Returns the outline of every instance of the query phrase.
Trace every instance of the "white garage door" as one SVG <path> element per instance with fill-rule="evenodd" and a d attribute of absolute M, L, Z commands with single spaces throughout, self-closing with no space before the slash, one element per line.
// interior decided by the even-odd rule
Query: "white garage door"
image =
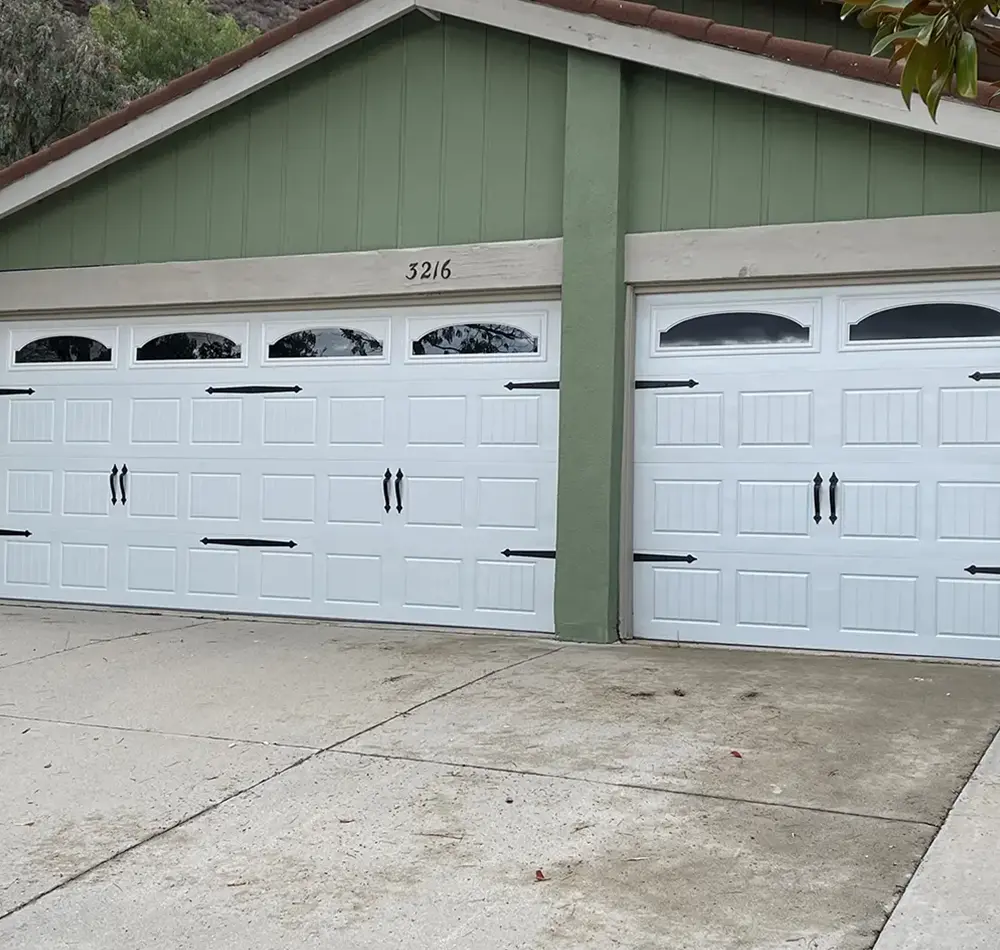
<path fill-rule="evenodd" d="M 559 306 L 545 303 L 386 311 L 270 313 L 122 321 L 25 323 L 4 325 L 0 437 L 4 446 L 3 597 L 546 631 L 553 630 L 553 560 L 505 553 L 554 549 L 558 406 L 559 355 Z"/>
<path fill-rule="evenodd" d="M 635 535 L 635 634 L 647 638 L 1000 660 L 1000 285 L 966 284 L 737 294 L 650 296 L 640 301 L 637 345 Z"/>

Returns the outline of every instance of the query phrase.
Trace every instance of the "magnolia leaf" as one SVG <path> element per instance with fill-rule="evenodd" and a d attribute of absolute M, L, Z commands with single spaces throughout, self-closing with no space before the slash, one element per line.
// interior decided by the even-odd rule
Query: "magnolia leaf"
<path fill-rule="evenodd" d="M 867 8 L 869 12 L 873 13 L 878 12 L 883 14 L 890 13 L 899 14 L 909 5 L 907 0 L 874 0 Z"/>
<path fill-rule="evenodd" d="M 959 95 L 966 98 L 975 98 L 978 91 L 978 56 L 975 36 L 970 31 L 964 31 L 959 39 L 955 62 L 956 86 Z"/>
<path fill-rule="evenodd" d="M 900 81 L 900 88 L 906 107 L 910 108 L 912 94 L 923 59 L 926 53 L 926 48 L 914 43 L 906 59 Z"/>
<path fill-rule="evenodd" d="M 897 44 L 903 40 L 911 40 L 916 38 L 920 31 L 918 28 L 912 28 L 897 31 L 890 34 L 877 41 L 872 48 L 871 55 L 876 56 L 878 55 L 891 45 Z"/>
<path fill-rule="evenodd" d="M 914 45 L 913 41 L 903 41 L 893 52 L 889 60 L 890 66 L 904 59 L 908 56 Z"/>
<path fill-rule="evenodd" d="M 932 85 L 940 68 L 944 66 L 948 58 L 946 49 L 939 44 L 929 46 L 921 59 L 916 78 L 916 89 L 922 100 L 926 102 Z"/>
<path fill-rule="evenodd" d="M 932 0 L 910 0 L 902 10 L 900 14 L 900 19 L 904 21 L 910 16 L 922 13 L 931 5 Z"/>
<path fill-rule="evenodd" d="M 932 121 L 936 121 L 936 115 L 941 97 L 950 79 L 950 73 L 946 72 L 938 76 L 932 84 L 925 98 L 925 102 Z"/>

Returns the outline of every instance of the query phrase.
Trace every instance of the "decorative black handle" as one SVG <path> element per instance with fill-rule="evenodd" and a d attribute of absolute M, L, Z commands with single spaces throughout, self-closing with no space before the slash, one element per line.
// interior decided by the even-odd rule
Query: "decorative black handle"
<path fill-rule="evenodd" d="M 119 478 L 119 483 L 121 499 L 121 503 L 124 507 L 127 503 L 126 486 L 126 477 L 128 473 L 127 464 L 123 464 Z"/>
<path fill-rule="evenodd" d="M 839 480 L 835 472 L 831 474 L 829 488 L 830 516 L 830 523 L 836 523 L 838 519 L 837 510 L 837 488 Z"/>
<path fill-rule="evenodd" d="M 813 481 L 814 522 L 818 524 L 822 521 L 821 510 L 821 489 L 823 481 L 821 474 L 817 473 Z"/>
<path fill-rule="evenodd" d="M 386 514 L 391 510 L 390 497 L 390 484 L 392 476 L 391 470 L 387 468 L 384 475 L 382 489 L 383 487 L 384 507 Z"/>
<path fill-rule="evenodd" d="M 397 506 L 397 512 L 400 513 L 403 511 L 402 496 L 402 491 L 401 491 L 404 474 L 401 469 L 399 469 L 396 476 L 395 483 L 395 491 Z"/>
<path fill-rule="evenodd" d="M 117 504 L 116 485 L 115 479 L 118 474 L 118 469 L 116 463 L 110 473 L 110 478 L 111 502 L 113 506 Z"/>

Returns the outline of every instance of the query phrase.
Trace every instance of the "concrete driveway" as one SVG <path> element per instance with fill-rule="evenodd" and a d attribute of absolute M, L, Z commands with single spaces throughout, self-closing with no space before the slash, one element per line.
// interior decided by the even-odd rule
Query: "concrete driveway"
<path fill-rule="evenodd" d="M 1000 668 L 634 645 L 605 648 L 566 646 L 545 639 L 377 631 L 320 624 L 0 606 L 0 945 L 9 950 L 194 948 L 199 950 L 608 948 L 692 950 L 844 950 L 868 948 L 1000 723 Z"/>

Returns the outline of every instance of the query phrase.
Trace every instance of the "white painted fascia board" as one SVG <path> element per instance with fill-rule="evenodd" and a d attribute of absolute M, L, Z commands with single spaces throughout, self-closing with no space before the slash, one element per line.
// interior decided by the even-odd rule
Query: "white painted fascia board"
<path fill-rule="evenodd" d="M 540 5 L 529 0 L 422 0 L 422 5 L 439 12 L 580 49 L 782 99 L 930 134 L 1000 149 L 1000 112 L 954 100 L 941 101 L 936 124 L 919 102 L 912 111 L 906 108 L 898 88 L 856 79 L 683 38 L 655 30 L 616 23 L 593 16 Z"/>
<path fill-rule="evenodd" d="M 293 72 L 397 19 L 416 7 L 416 0 L 367 0 L 282 43 L 230 72 L 138 117 L 124 126 L 58 159 L 0 190 L 0 220 L 13 213 L 160 139 L 234 103 Z"/>
<path fill-rule="evenodd" d="M 307 304 L 348 300 L 414 298 L 446 294 L 450 296 L 558 291 L 562 278 L 562 238 L 439 247 L 241 259 L 0 272 L 0 317 L 22 317 L 56 313 L 67 316 L 112 310 L 135 311 Z M 431 280 L 408 279 L 411 264 L 425 261 L 450 263 L 451 278 Z"/>
<path fill-rule="evenodd" d="M 627 234 L 625 241 L 626 282 L 636 287 L 743 281 L 823 281 L 846 278 L 864 279 L 984 275 L 1000 271 L 1000 212 L 778 225 L 727 229 Z"/>

